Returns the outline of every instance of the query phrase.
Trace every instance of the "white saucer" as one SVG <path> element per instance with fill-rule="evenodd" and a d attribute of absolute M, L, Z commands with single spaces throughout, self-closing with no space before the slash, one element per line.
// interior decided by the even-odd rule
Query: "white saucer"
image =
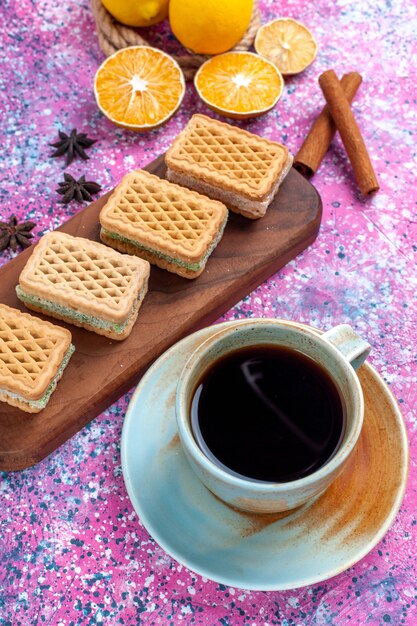
<path fill-rule="evenodd" d="M 181 450 L 175 420 L 175 391 L 179 375 L 190 354 L 205 338 L 233 321 L 203 329 L 187 337 L 172 347 L 155 362 L 143 377 L 130 402 L 123 427 L 121 445 L 122 467 L 127 491 L 140 520 L 151 535 L 166 552 L 194 572 L 225 585 L 255 590 L 284 590 L 317 583 L 344 571 L 366 555 L 381 539 L 393 521 L 401 503 L 407 479 L 408 461 L 408 441 L 402 417 L 391 392 L 373 368 L 367 363 L 360 369 L 359 374 L 365 398 L 365 420 L 362 434 L 352 459 L 342 475 L 317 501 L 290 514 L 255 515 L 238 512 L 225 505 L 209 492 L 195 476 Z"/>

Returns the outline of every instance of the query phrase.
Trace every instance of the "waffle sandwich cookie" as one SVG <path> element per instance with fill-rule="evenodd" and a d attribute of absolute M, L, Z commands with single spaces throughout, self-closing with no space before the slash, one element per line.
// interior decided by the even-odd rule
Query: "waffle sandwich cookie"
<path fill-rule="evenodd" d="M 121 254 L 99 243 L 57 231 L 46 234 L 36 246 L 32 255 L 21 273 L 16 291 L 20 300 L 30 309 L 75 325 L 115 340 L 122 340 L 128 337 L 137 318 L 138 312 L 147 290 L 150 268 L 149 263 L 141 259 Z"/>
<path fill-rule="evenodd" d="M 263 216 L 282 182 L 292 166 L 293 159 L 286 147 L 278 143 L 265 139 L 241 129 L 196 113 L 168 150 L 165 158 L 168 180 L 190 188 L 225 203 L 230 210 L 251 219 L 257 219 Z"/>
<path fill-rule="evenodd" d="M 102 241 L 120 251 L 136 255 L 161 268 L 189 279 L 195 278 L 201 274 L 211 253 L 221 239 L 228 215 L 227 209 L 225 205 L 155 176 L 143 170 L 137 170 L 126 175 L 117 187 L 101 211 L 100 216 L 101 229 L 100 236 Z"/>
<path fill-rule="evenodd" d="M 0 400 L 29 413 L 38 413 L 46 406 L 74 350 L 71 340 L 71 333 L 67 330 L 0 303 Z"/>

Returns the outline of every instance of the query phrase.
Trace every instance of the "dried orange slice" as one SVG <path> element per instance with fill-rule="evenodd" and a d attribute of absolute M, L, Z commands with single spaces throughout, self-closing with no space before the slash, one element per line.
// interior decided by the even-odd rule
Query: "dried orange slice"
<path fill-rule="evenodd" d="M 276 19 L 260 27 L 257 33 L 254 44 L 255 49 L 259 55 L 274 63 L 283 75 L 297 74 L 302 71 L 313 62 L 317 54 L 318 46 L 316 41 L 308 28 L 296 20 L 287 17 Z"/>
<path fill-rule="evenodd" d="M 257 55 L 249 52 L 228 52 L 213 57 L 204 63 L 199 69 L 194 78 L 195 87 L 202 100 L 212 109 L 218 113 L 231 118 L 245 118 L 260 115 L 267 112 L 276 105 L 283 91 L 284 82 L 280 73 L 273 64 Z"/>
<path fill-rule="evenodd" d="M 117 125 L 137 131 L 144 131 L 152 129 L 165 123 L 176 111 L 180 105 L 185 92 L 185 84 L 182 72 L 175 60 L 165 53 L 155 48 L 144 46 L 132 46 L 118 51 L 106 59 L 96 72 L 94 84 L 94 91 L 97 103 L 104 115 Z"/>

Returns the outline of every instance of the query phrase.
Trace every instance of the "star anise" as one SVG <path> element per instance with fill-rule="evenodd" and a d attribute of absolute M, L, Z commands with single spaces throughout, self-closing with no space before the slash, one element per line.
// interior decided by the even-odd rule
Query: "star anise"
<path fill-rule="evenodd" d="M 58 202 L 67 203 L 74 199 L 79 203 L 83 203 L 85 201 L 92 201 L 93 199 L 91 194 L 96 194 L 101 190 L 101 186 L 95 182 L 90 181 L 86 181 L 84 175 L 77 180 L 69 174 L 65 172 L 64 177 L 64 181 L 58 183 L 59 186 L 56 191 L 64 197 Z"/>
<path fill-rule="evenodd" d="M 92 146 L 97 141 L 87 137 L 86 133 L 77 133 L 77 129 L 72 129 L 69 135 L 59 130 L 60 141 L 51 144 L 49 145 L 57 149 L 51 155 L 51 157 L 58 157 L 67 154 L 66 162 L 66 166 L 70 165 L 77 154 L 82 160 L 88 160 L 89 158 L 84 149 Z"/>
<path fill-rule="evenodd" d="M 16 216 L 12 214 L 8 222 L 0 221 L 0 251 L 2 251 L 9 247 L 16 253 L 17 245 L 18 244 L 23 248 L 29 247 L 31 244 L 31 240 L 33 236 L 30 231 L 35 227 L 35 222 L 28 221 L 20 223 L 18 223 Z"/>

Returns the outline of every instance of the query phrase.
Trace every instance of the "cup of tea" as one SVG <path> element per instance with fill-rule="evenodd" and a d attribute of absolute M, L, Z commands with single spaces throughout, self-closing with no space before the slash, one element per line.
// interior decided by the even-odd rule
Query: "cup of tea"
<path fill-rule="evenodd" d="M 228 505 L 241 510 L 256 513 L 266 513 L 290 511 L 320 496 L 340 474 L 354 449 L 362 428 L 364 413 L 364 402 L 361 386 L 355 370 L 363 363 L 372 348 L 347 325 L 340 325 L 324 333 L 299 323 L 276 319 L 247 319 L 224 327 L 201 344 L 189 358 L 180 376 L 176 397 L 176 415 L 179 435 L 183 450 L 194 472 L 209 490 Z"/>

